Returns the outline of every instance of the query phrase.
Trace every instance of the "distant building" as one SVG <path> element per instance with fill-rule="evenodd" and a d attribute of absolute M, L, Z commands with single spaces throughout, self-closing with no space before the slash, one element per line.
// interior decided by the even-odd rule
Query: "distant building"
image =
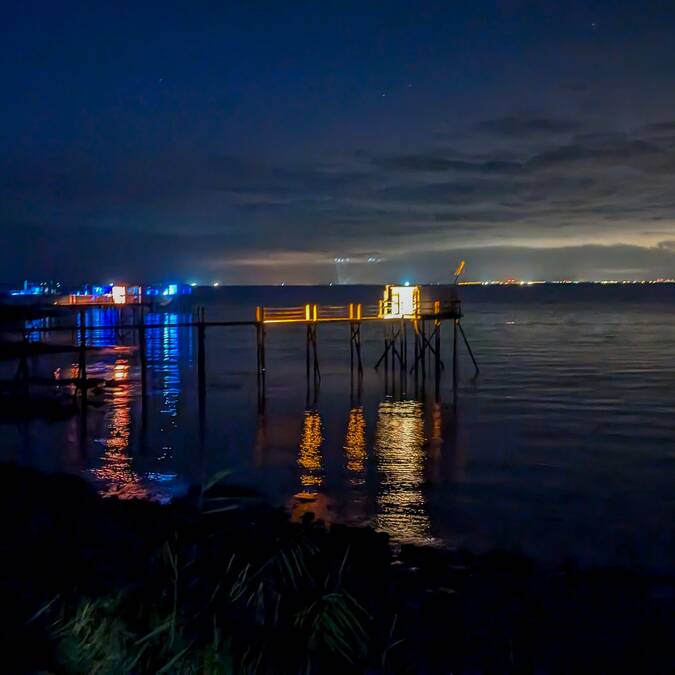
<path fill-rule="evenodd" d="M 43 296 L 56 295 L 61 293 L 61 286 L 60 282 L 47 281 L 37 282 L 37 283 L 25 280 L 22 288 L 10 290 L 10 295 L 15 296 Z"/>

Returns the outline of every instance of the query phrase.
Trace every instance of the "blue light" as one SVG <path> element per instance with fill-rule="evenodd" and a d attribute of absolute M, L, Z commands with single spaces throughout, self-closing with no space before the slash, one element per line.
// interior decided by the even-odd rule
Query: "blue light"
<path fill-rule="evenodd" d="M 410 286 L 410 282 L 409 281 L 405 281 L 404 284 L 405 287 L 409 287 Z"/>
<path fill-rule="evenodd" d="M 162 291 L 162 296 L 175 296 L 178 292 L 178 285 L 175 283 L 171 283 L 166 286 Z"/>

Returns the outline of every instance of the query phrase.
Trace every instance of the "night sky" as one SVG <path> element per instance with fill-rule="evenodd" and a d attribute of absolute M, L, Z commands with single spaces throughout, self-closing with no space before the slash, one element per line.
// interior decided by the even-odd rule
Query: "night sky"
<path fill-rule="evenodd" d="M 675 2 L 610 1 L 604 2 L 391 2 L 305 1 L 235 3 L 224 1 L 209 3 L 17 2 L 4 7 L 0 32 L 0 281 L 58 278 L 66 282 L 123 280 L 145 282 L 173 278 L 204 283 L 326 283 L 336 281 L 335 257 L 349 257 L 340 274 L 351 281 L 445 281 L 461 258 L 467 258 L 467 278 L 644 278 L 675 275 Z"/>

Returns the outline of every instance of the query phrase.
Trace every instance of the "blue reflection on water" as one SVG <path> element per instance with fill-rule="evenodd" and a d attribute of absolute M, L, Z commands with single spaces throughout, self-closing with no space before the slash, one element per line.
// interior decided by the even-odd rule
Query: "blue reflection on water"
<path fill-rule="evenodd" d="M 119 309 L 112 307 L 101 308 L 93 307 L 87 310 L 84 314 L 85 326 L 94 329 L 86 331 L 85 338 L 85 343 L 90 346 L 103 346 L 116 345 L 118 338 L 118 325 L 120 321 Z M 75 314 L 75 324 L 79 329 L 82 319 L 80 313 Z"/>
<path fill-rule="evenodd" d="M 48 329 L 52 324 L 52 318 L 48 317 L 34 319 L 25 321 L 26 339 L 30 342 L 41 342 L 44 336 L 44 329 Z"/>
<path fill-rule="evenodd" d="M 146 333 L 147 347 L 147 360 L 149 372 L 154 373 L 152 395 L 161 395 L 160 418 L 160 433 L 164 435 L 162 442 L 162 451 L 159 459 L 165 460 L 173 457 L 174 448 L 171 433 L 178 428 L 179 403 L 182 391 L 182 384 L 180 367 L 181 349 L 179 324 L 181 320 L 181 316 L 175 313 L 154 314 L 148 315 L 147 324 L 155 324 L 159 327 L 148 329 Z"/>

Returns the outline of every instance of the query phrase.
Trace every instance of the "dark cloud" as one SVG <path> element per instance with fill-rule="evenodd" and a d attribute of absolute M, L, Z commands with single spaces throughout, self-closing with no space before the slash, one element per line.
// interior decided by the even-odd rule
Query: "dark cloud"
<path fill-rule="evenodd" d="M 529 170 L 556 167 L 563 165 L 584 162 L 594 167 L 605 166 L 634 166 L 645 158 L 661 154 L 665 151 L 653 143 L 641 140 L 615 139 L 599 141 L 595 139 L 585 142 L 576 142 L 550 149 L 533 157 L 526 163 L 525 168 Z"/>
<path fill-rule="evenodd" d="M 520 170 L 522 166 L 517 162 L 506 161 L 498 159 L 493 159 L 482 161 L 478 159 L 471 161 L 450 158 L 437 154 L 407 155 L 377 158 L 373 159 L 373 165 L 380 168 L 412 172 L 428 172 L 432 173 L 449 172 L 464 173 L 481 175 L 502 174 Z"/>
<path fill-rule="evenodd" d="M 675 121 L 663 121 L 661 122 L 653 123 L 646 125 L 643 129 L 644 131 L 649 132 L 661 133 L 664 132 L 675 132 Z"/>
<path fill-rule="evenodd" d="M 217 10 L 177 15 L 169 5 L 160 14 L 138 5 L 131 23 L 124 12 L 99 9 L 95 2 L 73 22 L 58 4 L 18 16 L 1 49 L 0 83 L 9 95 L 0 112 L 0 260 L 7 279 L 48 274 L 79 280 L 120 275 L 150 280 L 158 276 L 219 276 L 221 281 L 333 280 L 336 255 L 364 259 L 373 251 L 387 261 L 361 271 L 373 281 L 396 277 L 398 270 L 430 280 L 447 278 L 448 260 L 466 254 L 476 275 L 601 276 L 612 269 L 653 276 L 673 263 L 670 243 L 675 240 L 675 142 L 672 23 L 626 0 L 593 10 L 603 33 L 589 35 L 586 5 L 574 2 L 556 7 L 515 6 L 488 23 L 480 3 L 466 3 L 425 14 L 413 2 L 366 9 L 360 3 L 324 3 L 311 9 L 291 3 L 261 13 L 240 3 L 219 3 Z"/>
<path fill-rule="evenodd" d="M 478 130 L 499 136 L 521 139 L 536 136 L 543 136 L 567 134 L 573 133 L 581 129 L 581 124 L 577 121 L 544 117 L 510 116 L 500 118 L 484 120 L 477 125 Z"/>
<path fill-rule="evenodd" d="M 259 267 L 265 278 L 274 273 L 262 260 L 277 260 L 279 268 L 293 267 L 316 272 L 335 257 L 376 250 L 393 262 L 404 252 L 461 248 L 482 247 L 534 240 L 543 244 L 549 239 L 559 255 L 559 238 L 619 237 L 655 239 L 647 223 L 675 224 L 675 197 L 672 192 L 675 148 L 656 137 L 642 138 L 638 133 L 578 134 L 565 143 L 551 137 L 534 151 L 513 145 L 512 160 L 503 161 L 503 146 L 473 154 L 443 147 L 413 154 L 334 155 L 319 162 L 262 160 L 207 154 L 160 156 L 139 155 L 113 167 L 66 157 L 56 172 L 40 166 L 0 169 L 0 217 L 5 224 L 0 240 L 13 254 L 6 266 L 20 262 L 24 269 L 37 269 L 43 248 L 49 247 L 60 267 L 117 276 L 126 268 L 152 276 L 181 272 L 194 278 L 200 269 L 237 268 L 236 277 L 243 281 Z M 667 233 L 651 251 L 669 250 Z M 429 263 L 419 262 L 421 268 L 433 272 L 432 256 Z M 606 248 L 593 248 L 595 255 L 608 255 Z M 54 226 L 60 230 L 57 244 L 52 242 Z M 513 255 L 511 248 L 499 255 Z"/>

